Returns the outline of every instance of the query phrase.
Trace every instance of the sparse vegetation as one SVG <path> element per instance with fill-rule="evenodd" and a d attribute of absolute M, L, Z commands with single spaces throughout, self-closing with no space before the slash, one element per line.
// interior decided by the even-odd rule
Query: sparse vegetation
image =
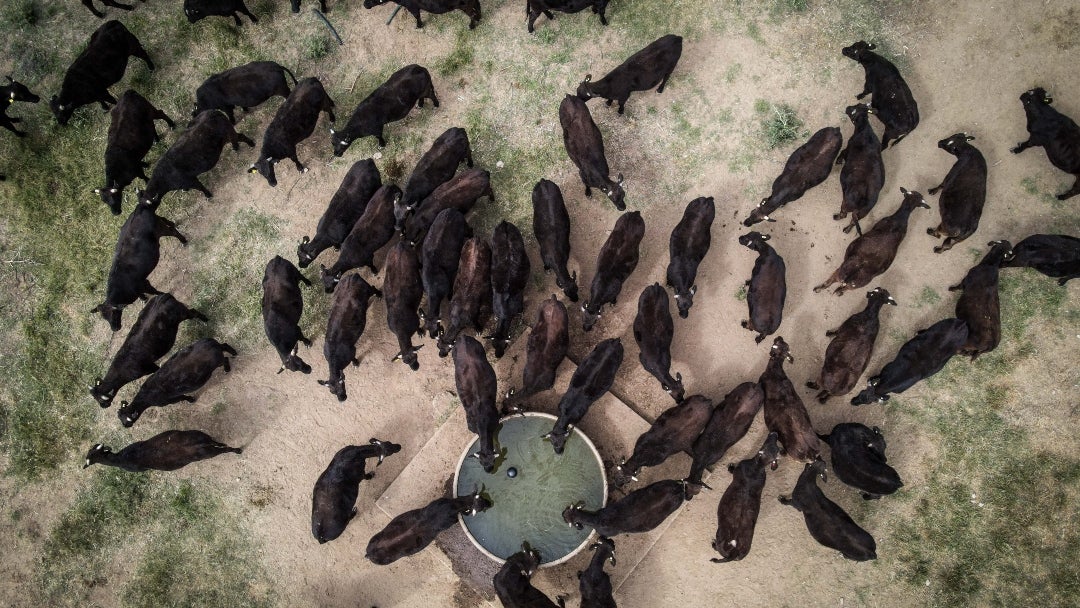
<path fill-rule="evenodd" d="M 307 59 L 315 61 L 319 60 L 331 54 L 335 47 L 330 38 L 324 34 L 314 34 L 307 37 L 303 40 L 303 44 L 304 54 Z"/>
<path fill-rule="evenodd" d="M 808 135 L 803 128 L 804 124 L 792 107 L 786 103 L 776 104 L 760 99 L 755 102 L 755 111 L 761 120 L 761 128 L 762 136 L 768 149 L 774 149 Z"/>

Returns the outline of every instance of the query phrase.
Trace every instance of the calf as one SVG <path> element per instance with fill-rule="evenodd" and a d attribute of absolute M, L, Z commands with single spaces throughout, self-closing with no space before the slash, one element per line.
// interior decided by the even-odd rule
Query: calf
<path fill-rule="evenodd" d="M 579 297 L 576 271 L 571 275 L 567 268 L 570 251 L 570 222 L 560 189 L 555 183 L 542 178 L 535 186 L 532 194 L 534 234 L 539 244 L 541 257 L 545 271 L 554 270 L 557 285 L 571 302 L 577 302 Z"/>
<path fill-rule="evenodd" d="M 486 473 L 494 472 L 497 456 L 495 445 L 499 422 L 499 414 L 496 404 L 497 381 L 495 373 L 487 359 L 485 351 L 481 343 L 467 334 L 458 338 L 454 346 L 455 384 L 458 396 L 466 412 L 468 430 L 479 435 L 479 451 L 470 455 L 478 460 Z"/>
<path fill-rule="evenodd" d="M 867 104 L 848 106 L 846 112 L 856 127 L 846 147 L 837 157 L 836 164 L 844 164 L 840 177 L 843 199 L 840 212 L 833 216 L 833 220 L 841 220 L 851 214 L 851 222 L 842 230 L 847 234 L 853 226 L 859 235 L 863 234 L 858 221 L 865 217 L 876 204 L 885 180 L 885 171 L 877 136 L 869 122 L 868 115 L 874 112 Z"/>
<path fill-rule="evenodd" d="M 563 132 L 564 145 L 570 158 L 578 168 L 580 177 L 585 186 L 585 195 L 590 198 L 593 187 L 599 188 L 612 202 L 618 210 L 623 211 L 626 207 L 624 201 L 625 193 L 622 187 L 623 176 L 619 173 L 617 181 L 610 180 L 610 172 L 605 154 L 602 135 L 592 118 L 586 103 L 577 97 L 568 94 L 560 104 L 559 117 Z"/>
<path fill-rule="evenodd" d="M 1080 239 L 1066 235 L 1035 234 L 1023 239 L 1012 249 L 1013 257 L 1003 262 L 1000 267 L 1028 267 L 1033 268 L 1046 275 L 1058 279 L 1058 284 L 1063 286 L 1071 279 L 1080 277 Z"/>
<path fill-rule="evenodd" d="M 369 201 L 382 184 L 378 169 L 371 158 L 354 163 L 331 199 L 326 210 L 320 218 L 314 237 L 310 239 L 305 235 L 297 250 L 298 260 L 300 268 L 305 268 L 313 262 L 321 252 L 332 246 L 338 249 L 355 224 L 363 214 Z"/>
<path fill-rule="evenodd" d="M 818 457 L 820 447 L 818 437 L 814 430 L 804 403 L 799 396 L 783 368 L 783 361 L 795 362 L 783 337 L 776 337 L 770 352 L 770 359 L 765 370 L 758 380 L 764 394 L 764 419 L 768 429 L 777 433 L 783 448 L 781 452 L 799 461 L 811 461 Z"/>
<path fill-rule="evenodd" d="M 182 133 L 156 164 L 144 191 L 139 192 L 140 201 L 156 207 L 167 192 L 195 189 L 203 193 L 207 199 L 214 195 L 204 186 L 197 176 L 214 168 L 220 159 L 222 148 L 227 143 L 231 143 L 233 150 L 238 152 L 240 141 L 254 147 L 254 142 L 245 135 L 237 133 L 229 119 L 220 111 L 202 113 L 192 121 L 186 131 Z"/>
<path fill-rule="evenodd" d="M 859 490 L 864 499 L 874 499 L 896 492 L 903 484 L 898 474 L 887 462 L 885 454 L 886 442 L 877 427 L 871 428 L 859 423 L 844 423 L 834 426 L 829 435 L 821 435 L 820 438 L 830 446 L 832 469 L 837 478 L 844 483 Z"/>
<path fill-rule="evenodd" d="M 715 216 L 715 205 L 712 197 L 699 197 L 688 204 L 680 221 L 672 232 L 669 242 L 669 264 L 666 271 L 666 285 L 672 287 L 675 293 L 675 301 L 681 318 L 687 318 L 697 290 L 695 282 L 699 266 L 711 246 L 711 229 Z"/>
<path fill-rule="evenodd" d="M 140 312 L 130 331 L 111 362 L 104 378 L 97 378 L 89 391 L 102 408 L 109 407 L 119 389 L 138 378 L 158 371 L 156 361 L 169 352 L 175 341 L 179 324 L 189 319 L 209 320 L 202 313 L 181 303 L 170 294 L 165 293 L 152 297 Z"/>
<path fill-rule="evenodd" d="M 453 295 L 450 302 L 448 330 L 444 331 L 439 325 L 437 343 L 440 358 L 447 356 L 460 334 L 466 327 L 471 326 L 477 333 L 483 329 L 483 310 L 491 300 L 491 282 L 490 278 L 491 256 L 490 246 L 483 239 L 475 237 L 466 241 L 462 249 L 458 272 L 454 282 Z"/>
<path fill-rule="evenodd" d="M 549 19 L 555 19 L 553 11 L 565 13 L 576 13 L 590 7 L 593 13 L 598 15 L 602 25 L 608 25 L 605 14 L 609 0 L 527 0 L 526 5 L 529 33 L 534 32 L 534 23 L 542 13 Z"/>
<path fill-rule="evenodd" d="M 824 182 L 830 174 L 843 142 L 841 131 L 838 127 L 827 127 L 818 131 L 804 144 L 794 151 L 788 159 L 782 172 L 773 182 L 770 196 L 763 199 L 744 221 L 743 225 L 748 227 L 761 221 L 775 221 L 770 216 L 779 208 L 802 197 L 810 189 Z"/>
<path fill-rule="evenodd" d="M 143 159 L 160 137 L 155 128 L 155 120 L 163 120 L 171 128 L 175 128 L 175 123 L 163 112 L 154 106 L 140 94 L 129 89 L 120 98 L 111 111 L 111 121 L 108 133 L 105 154 L 105 186 L 94 190 L 109 207 L 114 216 L 121 213 L 122 191 L 137 177 L 149 182 L 144 170 L 150 166 Z"/>
<path fill-rule="evenodd" d="M 231 371 L 229 360 L 224 354 L 237 355 L 236 351 L 229 345 L 210 338 L 204 338 L 178 351 L 144 382 L 131 402 L 123 401 L 117 413 L 123 427 L 131 427 L 149 407 L 162 407 L 185 401 L 193 404 L 197 398 L 188 394 L 197 391 L 207 383 L 215 369 L 222 367 L 227 374 Z"/>
<path fill-rule="evenodd" d="M 331 294 L 345 272 L 362 267 L 368 267 L 374 275 L 378 271 L 374 264 L 374 254 L 389 242 L 394 235 L 393 209 L 395 202 L 402 193 L 395 185 L 382 185 L 372 197 L 366 206 L 363 214 L 355 224 L 341 245 L 339 258 L 331 267 L 321 266 L 321 280 L 326 292 Z"/>
<path fill-rule="evenodd" d="M 159 240 L 166 235 L 178 239 L 183 246 L 188 241 L 172 221 L 156 215 L 152 207 L 140 204 L 136 206 L 120 230 L 107 282 L 105 301 L 92 309 L 91 313 L 98 313 L 107 321 L 114 332 L 120 330 L 122 309 L 140 298 L 145 300 L 148 296 L 162 293 L 149 283 L 148 278 L 156 267 L 160 256 Z"/>
<path fill-rule="evenodd" d="M 431 338 L 437 338 L 443 301 L 450 299 L 451 289 L 455 282 L 466 234 L 469 229 L 462 214 L 457 209 L 449 208 L 440 212 L 436 217 L 424 240 L 421 250 L 421 274 L 423 290 L 427 298 L 427 309 L 421 313 L 425 321 L 425 326 Z"/>
<path fill-rule="evenodd" d="M 335 292 L 329 312 L 323 351 L 329 366 L 328 381 L 318 380 L 319 384 L 327 387 L 340 403 L 347 399 L 344 374 L 345 367 L 350 363 L 358 367 L 360 362 L 356 355 L 356 345 L 366 328 L 366 317 L 371 296 L 381 297 L 382 293 L 370 285 L 358 275 L 354 274 L 345 278 L 340 289 Z"/>
<path fill-rule="evenodd" d="M 313 488 L 312 499 L 311 531 L 316 540 L 321 544 L 338 538 L 357 512 L 355 505 L 359 492 L 359 484 L 364 480 L 371 480 L 375 474 L 365 472 L 367 458 L 377 458 L 376 467 L 381 465 L 385 457 L 400 452 L 401 446 L 387 441 L 382 441 L 372 438 L 366 446 L 349 445 L 339 450 L 317 480 Z"/>
<path fill-rule="evenodd" d="M 1029 139 L 1019 143 L 1011 151 L 1017 154 L 1031 147 L 1043 147 L 1051 163 L 1064 172 L 1079 176 L 1070 190 L 1056 196 L 1060 200 L 1065 200 L 1080 193 L 1080 127 L 1071 119 L 1051 107 L 1052 99 L 1041 87 L 1027 91 L 1019 97 L 1025 110 Z"/>
<path fill-rule="evenodd" d="M 776 331 L 781 323 L 786 294 L 786 268 L 783 258 L 770 246 L 766 244 L 770 236 L 754 231 L 739 237 L 739 243 L 758 253 L 751 277 L 746 283 L 749 319 L 741 322 L 742 328 L 758 332 L 754 342 L 759 343 L 768 335 Z"/>
<path fill-rule="evenodd" d="M 670 347 L 674 332 L 674 326 L 670 312 L 667 292 L 657 283 L 644 289 L 639 297 L 637 314 L 633 324 L 633 334 L 639 348 L 639 360 L 645 370 L 655 377 L 660 383 L 662 389 L 678 403 L 683 400 L 684 390 L 681 374 L 673 378 L 670 373 L 671 358 Z"/>
<path fill-rule="evenodd" d="M 686 480 L 661 480 L 630 493 L 622 498 L 609 503 L 599 511 L 590 511 L 582 508 L 583 502 L 566 507 L 562 514 L 563 520 L 572 526 L 582 529 L 584 525 L 591 526 L 601 537 L 610 537 L 623 533 L 638 533 L 647 532 L 657 527 L 680 507 L 687 498 Z"/>
<path fill-rule="evenodd" d="M 395 227 L 403 232 L 405 219 L 414 211 L 416 206 L 433 192 L 439 186 L 450 180 L 456 172 L 463 159 L 469 168 L 473 167 L 473 160 L 468 136 L 464 128 L 452 127 L 439 136 L 433 143 L 431 147 L 419 160 L 405 185 L 402 199 L 395 208 Z"/>
<path fill-rule="evenodd" d="M 493 585 L 500 602 L 507 608 L 565 608 L 565 601 L 561 596 L 557 597 L 557 603 L 550 600 L 546 595 L 531 584 L 531 578 L 540 564 L 541 557 L 538 551 L 530 548 L 527 543 L 523 543 L 521 551 L 509 557 L 494 577 Z"/>
<path fill-rule="evenodd" d="M 526 253 L 522 235 L 516 226 L 504 220 L 495 228 L 492 238 L 492 255 L 491 278 L 493 301 L 492 307 L 496 326 L 491 338 L 496 358 L 502 358 L 509 340 L 511 322 L 524 312 L 524 291 L 530 274 L 530 262 Z"/>
<path fill-rule="evenodd" d="M 867 293 L 867 305 L 863 310 L 851 316 L 836 330 L 826 331 L 826 337 L 833 338 L 826 350 L 823 365 L 817 381 L 806 382 L 806 386 L 819 392 L 816 399 L 823 404 L 832 396 L 844 395 L 851 391 L 867 367 L 880 328 L 879 319 L 880 311 L 885 304 L 897 305 L 887 290 L 879 287 Z"/>
<path fill-rule="evenodd" d="M 109 104 L 115 104 L 117 100 L 109 93 L 108 88 L 119 81 L 125 74 L 129 56 L 141 58 L 150 70 L 154 71 L 154 65 L 147 52 L 136 37 L 119 21 L 111 20 L 106 22 L 92 34 L 86 47 L 73 62 L 65 73 L 59 94 L 50 99 L 50 109 L 61 127 L 66 125 L 74 111 L 81 106 L 97 102 L 107 111 Z"/>
<path fill-rule="evenodd" d="M 279 108 L 270 124 L 265 131 L 258 160 L 249 168 L 249 172 L 261 174 L 272 188 L 277 185 L 274 167 L 276 163 L 285 158 L 291 159 L 300 173 L 308 171 L 298 159 L 296 148 L 298 144 L 310 136 L 314 132 L 320 113 L 327 113 L 331 122 L 336 120 L 333 110 L 334 103 L 317 78 L 311 77 L 300 81 Z"/>
<path fill-rule="evenodd" d="M 874 401 L 883 403 L 889 399 L 889 393 L 901 393 L 918 382 L 935 374 L 956 354 L 967 344 L 969 331 L 967 324 L 964 320 L 951 318 L 939 321 L 930 327 L 917 332 L 915 336 L 903 345 L 894 359 L 883 367 L 879 373 L 869 379 L 868 387 L 851 400 L 851 405 L 863 405 Z"/>
<path fill-rule="evenodd" d="M 636 440 L 634 450 L 630 457 L 615 467 L 613 471 L 613 482 L 618 488 L 636 479 L 642 468 L 659 466 L 672 455 L 690 450 L 708 422 L 713 411 L 713 404 L 711 400 L 700 395 L 694 395 L 677 405 L 665 410 L 651 427 Z M 688 487 L 688 498 L 693 495 Z"/>
<path fill-rule="evenodd" d="M 257 18 L 247 8 L 243 0 L 184 0 L 184 13 L 190 24 L 210 16 L 232 17 L 239 28 L 242 24 L 239 14 L 247 15 L 253 24 L 258 22 Z"/>
<path fill-rule="evenodd" d="M 312 341 L 304 336 L 298 324 L 303 311 L 303 300 L 299 285 L 300 281 L 309 286 L 311 282 L 299 272 L 297 268 L 280 256 L 275 256 L 266 266 L 263 281 L 262 313 L 265 333 L 277 351 L 282 362 L 279 374 L 287 369 L 308 374 L 312 368 L 297 355 L 299 341 L 310 347 Z"/>
<path fill-rule="evenodd" d="M 590 406 L 610 389 L 623 359 L 624 350 L 619 338 L 611 338 L 598 343 L 576 369 L 567 390 L 562 397 L 559 404 L 559 415 L 551 432 L 544 435 L 543 439 L 549 439 L 556 454 L 562 454 L 569 434 L 587 413 Z"/>
<path fill-rule="evenodd" d="M 421 10 L 434 14 L 444 14 L 456 10 L 460 10 L 470 18 L 469 29 L 475 29 L 481 19 L 481 9 L 479 0 L 364 0 L 364 8 L 369 9 L 392 1 L 412 14 L 416 21 L 416 29 L 423 28 L 424 24 L 421 19 Z"/>
<path fill-rule="evenodd" d="M 387 565 L 405 557 L 418 553 L 432 543 L 441 532 L 457 524 L 459 515 L 473 516 L 490 508 L 492 503 L 477 491 L 472 494 L 455 498 L 439 498 L 421 508 L 405 512 L 396 516 L 382 530 L 371 537 L 367 546 L 365 557 L 374 564 Z"/>
<path fill-rule="evenodd" d="M 589 332 L 601 316 L 601 308 L 607 304 L 614 305 L 624 282 L 633 272 L 639 262 L 639 246 L 645 233 L 645 225 L 639 211 L 622 213 L 601 249 L 597 260 L 596 271 L 590 286 L 590 299 L 581 306 L 583 330 Z"/>
<path fill-rule="evenodd" d="M 1001 327 L 999 296 L 999 270 L 1003 262 L 1012 257 L 1011 244 L 1007 241 L 994 241 L 987 244 L 992 248 L 978 265 L 971 268 L 959 284 L 949 287 L 949 291 L 963 290 L 954 310 L 957 318 L 966 322 L 968 329 L 967 341 L 959 351 L 970 356 L 974 361 L 980 354 L 994 350 L 1000 341 Z"/>
<path fill-rule="evenodd" d="M 15 124 L 21 122 L 22 118 L 8 116 L 7 111 L 10 105 L 16 101 L 34 103 L 40 102 L 40 97 L 32 93 L 25 85 L 13 80 L 10 76 L 5 76 L 9 84 L 0 86 L 0 127 L 6 128 L 19 137 L 25 137 L 28 133 L 24 131 L 19 131 Z"/>
<path fill-rule="evenodd" d="M 170 430 L 158 434 L 146 440 L 133 442 L 115 454 L 109 447 L 97 443 L 90 449 L 85 458 L 84 469 L 93 464 L 100 464 L 117 467 L 130 472 L 140 472 L 150 470 L 173 471 L 195 462 L 230 452 L 241 454 L 243 448 L 234 448 L 217 441 L 202 431 L 194 430 Z"/>
<path fill-rule="evenodd" d="M 294 85 L 298 83 L 291 71 L 275 62 L 269 61 L 255 61 L 209 76 L 197 89 L 195 106 L 192 115 L 217 109 L 225 112 L 231 122 L 236 123 L 234 111 L 237 106 L 246 112 L 275 96 L 290 97 L 290 91 L 286 74 L 292 78 Z"/>
<path fill-rule="evenodd" d="M 115 0 L 99 0 L 104 7 L 111 7 L 126 11 L 134 10 L 135 6 L 133 5 L 120 3 Z M 97 17 L 102 18 L 105 16 L 104 12 L 96 10 L 92 0 L 81 0 L 81 3 L 93 14 Z M 140 0 L 141 2 L 145 2 L 147 0 Z"/>
<path fill-rule="evenodd" d="M 463 215 L 469 212 L 480 198 L 486 196 L 493 203 L 495 199 L 490 183 L 490 175 L 488 171 L 479 169 L 470 169 L 456 175 L 438 187 L 418 205 L 418 210 L 408 218 L 404 224 L 403 238 L 413 246 L 423 242 L 424 237 L 437 216 L 445 209 L 455 209 Z"/>
<path fill-rule="evenodd" d="M 806 525 L 812 537 L 824 546 L 840 551 L 845 558 L 857 561 L 864 561 L 876 559 L 876 544 L 874 538 L 854 522 L 851 518 L 840 506 L 828 499 L 817 485 L 816 480 L 819 475 L 823 481 L 827 481 L 824 461 L 818 458 L 812 462 L 807 463 L 790 497 L 778 497 L 781 504 L 792 506 L 803 513 Z"/>
<path fill-rule="evenodd" d="M 330 130 L 334 156 L 341 157 L 355 139 L 368 136 L 375 136 L 380 147 L 384 147 L 383 129 L 385 125 L 405 118 L 413 106 L 423 108 L 425 99 L 431 99 L 435 108 L 439 107 L 439 102 L 434 89 L 429 72 L 421 66 L 412 63 L 397 71 L 363 100 L 359 104 L 350 117 L 344 129 L 340 131 Z"/>
<path fill-rule="evenodd" d="M 757 382 L 744 382 L 727 394 L 722 402 L 711 412 L 707 423 L 699 436 L 694 440 L 691 451 L 693 461 L 687 478 L 689 497 L 695 496 L 705 484 L 702 480 L 705 470 L 720 460 L 732 446 L 745 436 L 764 403 L 764 394 Z"/>
<path fill-rule="evenodd" d="M 419 260 L 415 250 L 400 241 L 388 253 L 385 266 L 386 270 L 383 285 L 384 300 L 386 307 L 387 324 L 398 341 L 399 351 L 392 360 L 396 361 L 401 360 L 415 372 L 419 366 L 416 353 L 424 345 L 412 346 L 412 334 L 423 335 L 418 310 L 423 293 Z"/>
<path fill-rule="evenodd" d="M 618 101 L 618 113 L 623 115 L 625 103 L 633 91 L 646 91 L 657 86 L 657 93 L 663 92 L 669 78 L 681 56 L 682 48 L 682 38 L 676 35 L 668 34 L 656 40 L 634 54 L 602 78 L 594 82 L 591 79 L 591 74 L 587 74 L 584 81 L 578 85 L 577 97 L 586 102 L 595 96 L 605 99 L 609 107 L 613 101 Z"/>
<path fill-rule="evenodd" d="M 918 108 L 909 88 L 897 69 L 892 63 L 872 51 L 877 47 L 864 41 L 860 41 L 841 50 L 844 55 L 860 63 L 865 71 L 865 82 L 863 90 L 856 98 L 861 100 L 868 94 L 872 95 L 871 106 L 885 127 L 882 139 L 881 150 L 898 142 L 915 129 L 919 122 Z"/>
<path fill-rule="evenodd" d="M 986 162 L 980 151 L 968 143 L 975 138 L 964 133 L 958 133 L 938 142 L 938 147 L 958 158 L 940 185 L 930 189 L 928 193 L 932 195 L 941 192 L 939 202 L 941 222 L 936 228 L 928 228 L 927 233 L 935 238 L 946 237 L 942 244 L 934 248 L 935 253 L 943 252 L 970 236 L 978 227 L 986 196 L 987 170 Z"/>
<path fill-rule="evenodd" d="M 841 285 L 833 292 L 837 295 L 842 295 L 845 291 L 863 287 L 890 267 L 907 230 L 911 212 L 918 207 L 929 208 L 920 192 L 910 192 L 901 187 L 901 192 L 904 198 L 898 210 L 891 215 L 879 220 L 867 233 L 862 233 L 846 247 L 844 259 L 839 268 L 823 283 L 815 287 L 813 291 L 818 292 L 839 281 Z"/>
<path fill-rule="evenodd" d="M 519 404 L 531 396 L 554 386 L 557 369 L 565 357 L 569 348 L 568 319 L 566 308 L 553 294 L 551 298 L 544 300 L 540 305 L 537 315 L 537 319 L 530 331 L 526 349 L 526 363 L 524 368 L 522 389 L 518 391 L 511 389 L 502 403 L 502 414 L 521 411 Z"/>
<path fill-rule="evenodd" d="M 594 552 L 589 565 L 585 571 L 577 571 L 582 608 L 616 608 L 610 576 L 604 571 L 605 562 L 610 562 L 612 566 L 616 565 L 614 542 L 609 538 L 600 536 L 590 547 Z"/>
<path fill-rule="evenodd" d="M 771 432 L 759 451 L 752 457 L 728 466 L 732 479 L 721 498 L 717 510 L 717 531 L 711 547 L 723 557 L 710 559 L 714 564 L 742 560 L 750 551 L 761 504 L 761 497 L 766 478 L 766 467 L 775 470 L 780 452 L 777 432 Z"/>

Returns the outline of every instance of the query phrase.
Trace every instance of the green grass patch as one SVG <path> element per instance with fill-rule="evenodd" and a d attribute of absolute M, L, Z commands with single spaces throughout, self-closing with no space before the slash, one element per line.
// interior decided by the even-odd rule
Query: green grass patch
<path fill-rule="evenodd" d="M 927 285 L 922 288 L 918 295 L 909 306 L 913 308 L 922 308 L 928 306 L 936 306 L 941 300 L 941 295 L 931 287 Z"/>
<path fill-rule="evenodd" d="M 456 34 L 453 48 L 449 54 L 435 62 L 435 72 L 442 76 L 453 76 L 472 64 L 474 56 L 474 46 L 475 42 L 470 36 L 470 31 L 465 27 L 461 27 Z"/>
<path fill-rule="evenodd" d="M 761 122 L 761 134 L 767 148 L 771 150 L 777 148 L 804 137 L 810 134 L 804 128 L 804 122 L 798 118 L 796 111 L 789 105 L 784 103 L 776 104 L 760 99 L 755 102 L 754 109 Z"/>
<path fill-rule="evenodd" d="M 327 34 L 313 34 L 303 38 L 303 55 L 307 60 L 317 61 L 326 57 L 333 53 L 336 46 Z"/>

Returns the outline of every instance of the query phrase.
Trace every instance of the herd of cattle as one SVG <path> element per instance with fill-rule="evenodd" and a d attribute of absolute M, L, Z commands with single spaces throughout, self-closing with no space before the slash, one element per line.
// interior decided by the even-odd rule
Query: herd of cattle
<path fill-rule="evenodd" d="M 441 358 L 453 353 L 456 387 L 485 472 L 494 473 L 500 464 L 499 417 L 523 411 L 534 394 L 550 389 L 569 348 L 569 311 L 555 295 L 541 302 L 529 335 L 521 387 L 507 390 L 498 406 L 497 379 L 480 337 L 489 309 L 495 318 L 490 340 L 497 359 L 511 341 L 511 323 L 522 316 L 530 264 L 521 230 L 503 220 L 489 238 L 474 233 L 465 218 L 481 198 L 495 199 L 488 172 L 474 166 L 467 132 L 450 127 L 421 158 L 403 188 L 384 182 L 371 158 L 353 163 L 316 226 L 297 248 L 298 266 L 305 269 L 331 246 L 341 252 L 332 266 L 321 266 L 322 287 L 332 298 L 323 347 L 330 374 L 322 383 L 341 401 L 346 400 L 345 368 L 359 364 L 356 351 L 373 297 L 384 299 L 388 327 L 400 345 L 395 359 L 419 369 L 414 334 L 435 340 Z M 96 102 L 111 110 L 103 187 L 95 190 L 115 215 L 121 213 L 122 193 L 137 177 L 146 183 L 119 235 L 103 302 L 94 309 L 117 332 L 125 306 L 148 299 L 105 373 L 90 391 L 101 407 L 108 407 L 123 386 L 149 375 L 130 402 L 122 401 L 117 416 L 129 428 L 146 409 L 191 400 L 219 366 L 229 373 L 233 347 L 213 339 L 198 340 L 157 365 L 174 345 L 180 322 L 208 318 L 149 284 L 164 235 L 187 242 L 174 223 L 156 214 L 165 194 L 194 189 L 213 196 L 198 178 L 218 164 L 223 146 L 255 143 L 235 130 L 235 107 L 247 111 L 276 96 L 286 97 L 266 131 L 257 159 L 248 169 L 276 185 L 274 164 L 288 157 L 304 173 L 295 148 L 314 132 L 322 112 L 334 122 L 334 104 L 317 78 L 296 79 L 289 70 L 273 62 L 253 62 L 210 77 L 196 92 L 193 119 L 147 175 L 144 158 L 159 138 L 154 121 L 176 123 L 134 90 L 115 98 L 107 90 L 123 77 L 129 56 L 154 64 L 136 37 L 116 20 L 99 27 L 68 70 L 49 107 L 62 126 L 79 107 Z M 749 429 L 760 410 L 770 432 L 760 450 L 729 468 L 732 478 L 720 499 L 714 561 L 741 560 L 750 550 L 766 474 L 783 454 L 807 465 L 791 495 L 780 500 L 800 510 L 814 539 L 854 560 L 875 559 L 875 540 L 816 486 L 826 472 L 820 443 L 829 445 L 834 475 L 870 499 L 893 493 L 904 484 L 885 459 L 885 439 L 877 428 L 842 423 L 820 436 L 782 364 L 793 360 L 782 337 L 774 338 L 767 366 L 757 381 L 738 385 L 717 404 L 702 395 L 686 396 L 681 374 L 672 375 L 670 348 L 675 328 L 667 289 L 655 283 L 641 291 L 633 330 L 641 365 L 675 401 L 637 441 L 632 454 L 611 470 L 613 485 L 622 488 L 678 452 L 689 452 L 694 460 L 685 479 L 658 481 L 591 511 L 570 504 L 561 514 L 568 525 L 591 527 L 600 534 L 589 569 L 579 574 L 583 606 L 614 606 L 604 563 L 615 561 L 613 535 L 652 530 L 706 486 L 703 477 Z M 745 218 L 746 227 L 764 221 L 826 179 L 839 163 L 843 202 L 837 216 L 857 231 L 840 267 L 814 291 L 839 283 L 836 293 L 864 287 L 891 267 L 914 210 L 929 207 L 922 194 L 904 189 L 900 207 L 865 231 L 860 223 L 876 205 L 884 182 L 883 152 L 917 127 L 920 115 L 910 90 L 895 67 L 862 41 L 842 50 L 865 67 L 867 103 L 846 108 L 855 129 L 844 150 L 839 127 L 822 128 L 792 154 L 768 196 Z M 850 403 L 882 402 L 937 372 L 957 353 L 976 356 L 994 349 L 1000 338 L 998 275 L 1001 267 L 1032 267 L 1064 283 L 1080 275 L 1080 239 L 1065 235 L 1033 235 L 1016 244 L 994 240 L 989 253 L 952 290 L 963 290 L 955 315 L 916 333 Z M 625 211 L 622 176 L 612 180 L 602 137 L 585 102 L 598 96 L 622 111 L 631 92 L 664 88 L 682 53 L 682 38 L 668 34 L 644 48 L 598 81 L 588 76 L 558 107 L 566 147 L 589 197 L 594 187 Z M 938 187 L 941 224 L 927 232 L 946 240 L 933 251 L 942 253 L 976 232 L 986 194 L 987 163 L 964 132 L 938 142 L 958 160 Z M 361 100 L 342 130 L 330 130 L 332 153 L 340 157 L 356 139 L 373 136 L 384 146 L 383 127 L 438 99 L 426 68 L 409 64 Z M 314 486 L 311 531 L 320 544 L 337 538 L 351 520 L 368 457 L 380 463 L 402 446 L 373 438 L 368 445 L 341 448 Z M 831 339 L 818 380 L 808 383 L 820 401 L 850 393 L 867 367 L 879 330 L 879 312 L 896 301 L 880 286 L 867 293 L 867 307 L 827 334 Z M 311 373 L 297 346 L 312 343 L 299 329 L 307 279 L 293 263 L 278 255 L 265 265 L 262 308 L 265 329 L 286 370 Z M 462 515 L 474 514 L 493 506 L 480 491 L 399 515 L 367 545 L 367 559 L 383 565 L 422 550 Z M 85 465 L 106 464 L 131 471 L 170 470 L 227 452 L 240 452 L 199 431 L 171 430 L 114 452 L 99 443 L 86 455 Z M 582 328 L 589 332 L 637 266 L 646 225 L 639 211 L 624 212 L 600 249 L 587 300 L 580 307 Z M 558 454 L 594 402 L 609 390 L 623 361 L 623 344 L 616 338 L 601 340 L 577 367 L 559 405 L 559 417 L 546 437 Z M 698 268 L 710 248 L 715 208 L 711 196 L 692 200 L 671 235 L 665 284 L 672 289 L 679 318 L 689 317 Z M 580 300 L 576 273 L 569 272 L 571 220 L 558 185 L 541 177 L 532 192 L 533 228 L 543 263 L 569 302 Z M 761 342 L 781 324 L 786 296 L 785 263 L 764 234 L 751 230 L 738 241 L 758 254 L 747 287 L 749 317 L 743 324 Z M 1038 87 L 1021 95 L 1031 137 L 1012 151 L 1042 146 L 1055 167 L 1080 176 L 1080 127 L 1050 106 L 1051 97 Z M 555 605 L 529 582 L 542 557 L 526 545 L 495 576 L 495 591 L 506 606 Z M 538 15 L 592 8 L 604 23 L 605 0 L 528 1 L 529 31 Z M 461 9 L 477 24 L 481 14 L 476 0 L 395 0 L 414 14 Z M 241 1 L 185 0 L 185 11 L 192 22 L 206 15 L 251 15 Z M 23 137 L 6 109 L 14 101 L 37 103 L 40 97 L 8 77 L 0 125 Z M 379 290 L 355 271 L 367 267 L 376 276 L 375 254 L 388 247 Z M 880 140 L 868 116 L 875 115 L 885 127 Z M 1059 199 L 1080 194 L 1079 181 Z M 109 0 L 105 6 L 132 8 Z"/>

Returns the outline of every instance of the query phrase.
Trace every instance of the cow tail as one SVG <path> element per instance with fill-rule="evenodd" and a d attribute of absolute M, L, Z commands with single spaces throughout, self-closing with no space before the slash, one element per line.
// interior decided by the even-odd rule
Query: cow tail
<path fill-rule="evenodd" d="M 283 66 L 281 66 L 282 70 L 286 73 L 292 78 L 294 85 L 294 86 L 298 84 L 298 82 L 294 74 L 287 68 Z"/>

